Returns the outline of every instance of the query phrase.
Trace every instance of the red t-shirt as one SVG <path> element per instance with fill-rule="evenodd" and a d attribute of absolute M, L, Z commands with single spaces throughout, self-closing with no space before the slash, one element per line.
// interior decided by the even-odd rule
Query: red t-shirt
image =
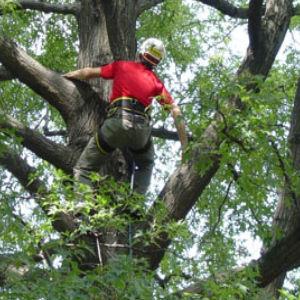
<path fill-rule="evenodd" d="M 107 79 L 113 79 L 113 85 L 110 98 L 110 102 L 121 97 L 130 97 L 139 100 L 145 107 L 151 104 L 154 97 L 157 97 L 157 99 L 162 105 L 167 104 L 171 104 L 174 102 L 171 96 L 157 76 L 149 69 L 141 63 L 130 61 L 116 61 L 101 67 L 100 77 Z"/>

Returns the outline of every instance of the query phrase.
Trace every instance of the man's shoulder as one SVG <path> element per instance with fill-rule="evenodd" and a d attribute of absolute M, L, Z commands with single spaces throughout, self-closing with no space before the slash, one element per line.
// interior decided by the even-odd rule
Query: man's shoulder
<path fill-rule="evenodd" d="M 129 65 L 133 64 L 136 64 L 136 62 L 131 60 L 117 60 L 113 62 L 116 64 L 131 64 Z"/>
<path fill-rule="evenodd" d="M 137 62 L 130 60 L 117 60 L 115 61 L 114 62 L 114 66 L 118 68 L 124 69 L 125 68 L 132 68 L 136 69 L 138 64 Z"/>

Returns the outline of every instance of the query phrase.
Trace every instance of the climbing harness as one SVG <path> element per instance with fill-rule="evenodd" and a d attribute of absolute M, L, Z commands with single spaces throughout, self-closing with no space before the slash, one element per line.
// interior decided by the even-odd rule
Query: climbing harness
<path fill-rule="evenodd" d="M 146 107 L 138 100 L 133 98 L 123 96 L 112 100 L 109 106 L 108 107 L 108 116 L 114 115 L 115 112 L 119 109 L 123 110 L 124 111 L 145 117 L 150 117 L 151 105 L 150 105 Z"/>
<path fill-rule="evenodd" d="M 109 146 L 107 142 L 105 140 L 100 130 L 95 134 L 95 139 L 97 147 L 100 152 L 101 153 L 105 155 L 110 153 L 114 151 L 115 149 Z"/>

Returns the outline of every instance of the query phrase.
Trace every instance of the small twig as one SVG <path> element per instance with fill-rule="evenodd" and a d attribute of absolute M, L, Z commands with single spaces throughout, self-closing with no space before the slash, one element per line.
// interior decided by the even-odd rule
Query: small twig
<path fill-rule="evenodd" d="M 42 117 L 38 123 L 34 128 L 34 130 L 38 130 L 37 129 L 44 120 L 45 120 L 46 124 L 47 124 L 49 116 L 48 118 L 48 110 L 43 117 Z"/>
<path fill-rule="evenodd" d="M 211 232 L 215 232 L 215 231 L 221 220 L 222 212 L 222 210 L 228 198 L 229 194 L 233 181 L 232 179 L 228 185 L 225 196 L 224 195 L 223 201 L 222 201 L 220 206 L 218 208 L 218 216 L 217 221 L 214 225 L 211 231 Z"/>
<path fill-rule="evenodd" d="M 48 265 L 49 267 L 49 268 L 53 269 L 53 265 L 49 254 L 46 250 L 42 249 L 42 245 L 41 240 L 38 244 L 38 249 L 39 247 L 42 253 L 43 257 Z"/>
<path fill-rule="evenodd" d="M 166 286 L 173 276 L 174 277 L 181 277 L 187 280 L 191 279 L 193 277 L 183 272 L 180 274 L 170 274 L 165 277 L 166 278 L 161 278 L 159 275 L 155 274 L 155 280 L 158 282 L 159 286 L 163 288 L 164 290 L 166 287 Z"/>
<path fill-rule="evenodd" d="M 217 228 L 221 221 L 222 214 L 222 210 L 228 198 L 229 194 L 233 181 L 234 180 L 231 180 L 227 188 L 226 193 L 221 203 L 218 208 L 218 215 L 217 220 L 213 226 L 211 230 L 204 235 L 201 240 L 201 243 L 205 243 L 205 241 L 207 237 L 215 232 Z"/>
<path fill-rule="evenodd" d="M 65 130 L 61 130 L 51 131 L 50 132 L 48 128 L 43 127 L 43 133 L 46 134 L 44 135 L 49 137 L 54 136 L 65 136 L 67 135 L 67 131 Z"/>
<path fill-rule="evenodd" d="M 229 134 L 228 131 L 223 131 L 223 134 L 230 140 L 236 144 L 241 147 L 241 148 L 244 152 L 249 153 L 255 150 L 254 147 L 252 147 L 246 148 L 243 141 Z"/>
<path fill-rule="evenodd" d="M 53 264 L 52 263 L 49 255 L 47 251 L 43 249 L 42 245 L 42 241 L 39 241 L 37 245 L 39 250 L 40 250 L 43 256 L 43 257 L 47 263 L 50 268 L 53 268 Z M 24 226 L 22 227 L 26 227 L 29 233 L 32 234 L 34 233 L 34 230 L 31 228 L 29 228 L 27 223 L 18 215 L 13 212 L 12 211 L 12 216 L 17 220 Z"/>
<path fill-rule="evenodd" d="M 226 119 L 225 114 L 220 110 L 219 106 L 219 102 L 217 99 L 216 106 L 216 110 L 218 113 L 222 118 L 224 124 L 224 128 L 222 129 L 222 133 L 230 140 L 240 146 L 244 152 L 248 153 L 254 150 L 254 148 L 252 147 L 248 149 L 245 146 L 242 140 L 239 139 L 233 136 L 229 133 L 229 128 L 228 123 Z"/>

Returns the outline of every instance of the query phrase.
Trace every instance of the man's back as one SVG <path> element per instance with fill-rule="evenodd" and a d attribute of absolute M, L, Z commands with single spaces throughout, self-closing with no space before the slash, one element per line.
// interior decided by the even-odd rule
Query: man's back
<path fill-rule="evenodd" d="M 161 82 L 153 72 L 143 64 L 138 62 L 130 61 L 118 61 L 101 67 L 101 71 L 100 76 L 107 79 L 113 79 L 113 84 L 112 93 L 110 99 L 111 101 L 121 97 L 128 97 L 138 99 L 145 107 L 151 104 L 153 97 L 157 96 L 161 94 L 164 88 L 163 84 Z"/>

